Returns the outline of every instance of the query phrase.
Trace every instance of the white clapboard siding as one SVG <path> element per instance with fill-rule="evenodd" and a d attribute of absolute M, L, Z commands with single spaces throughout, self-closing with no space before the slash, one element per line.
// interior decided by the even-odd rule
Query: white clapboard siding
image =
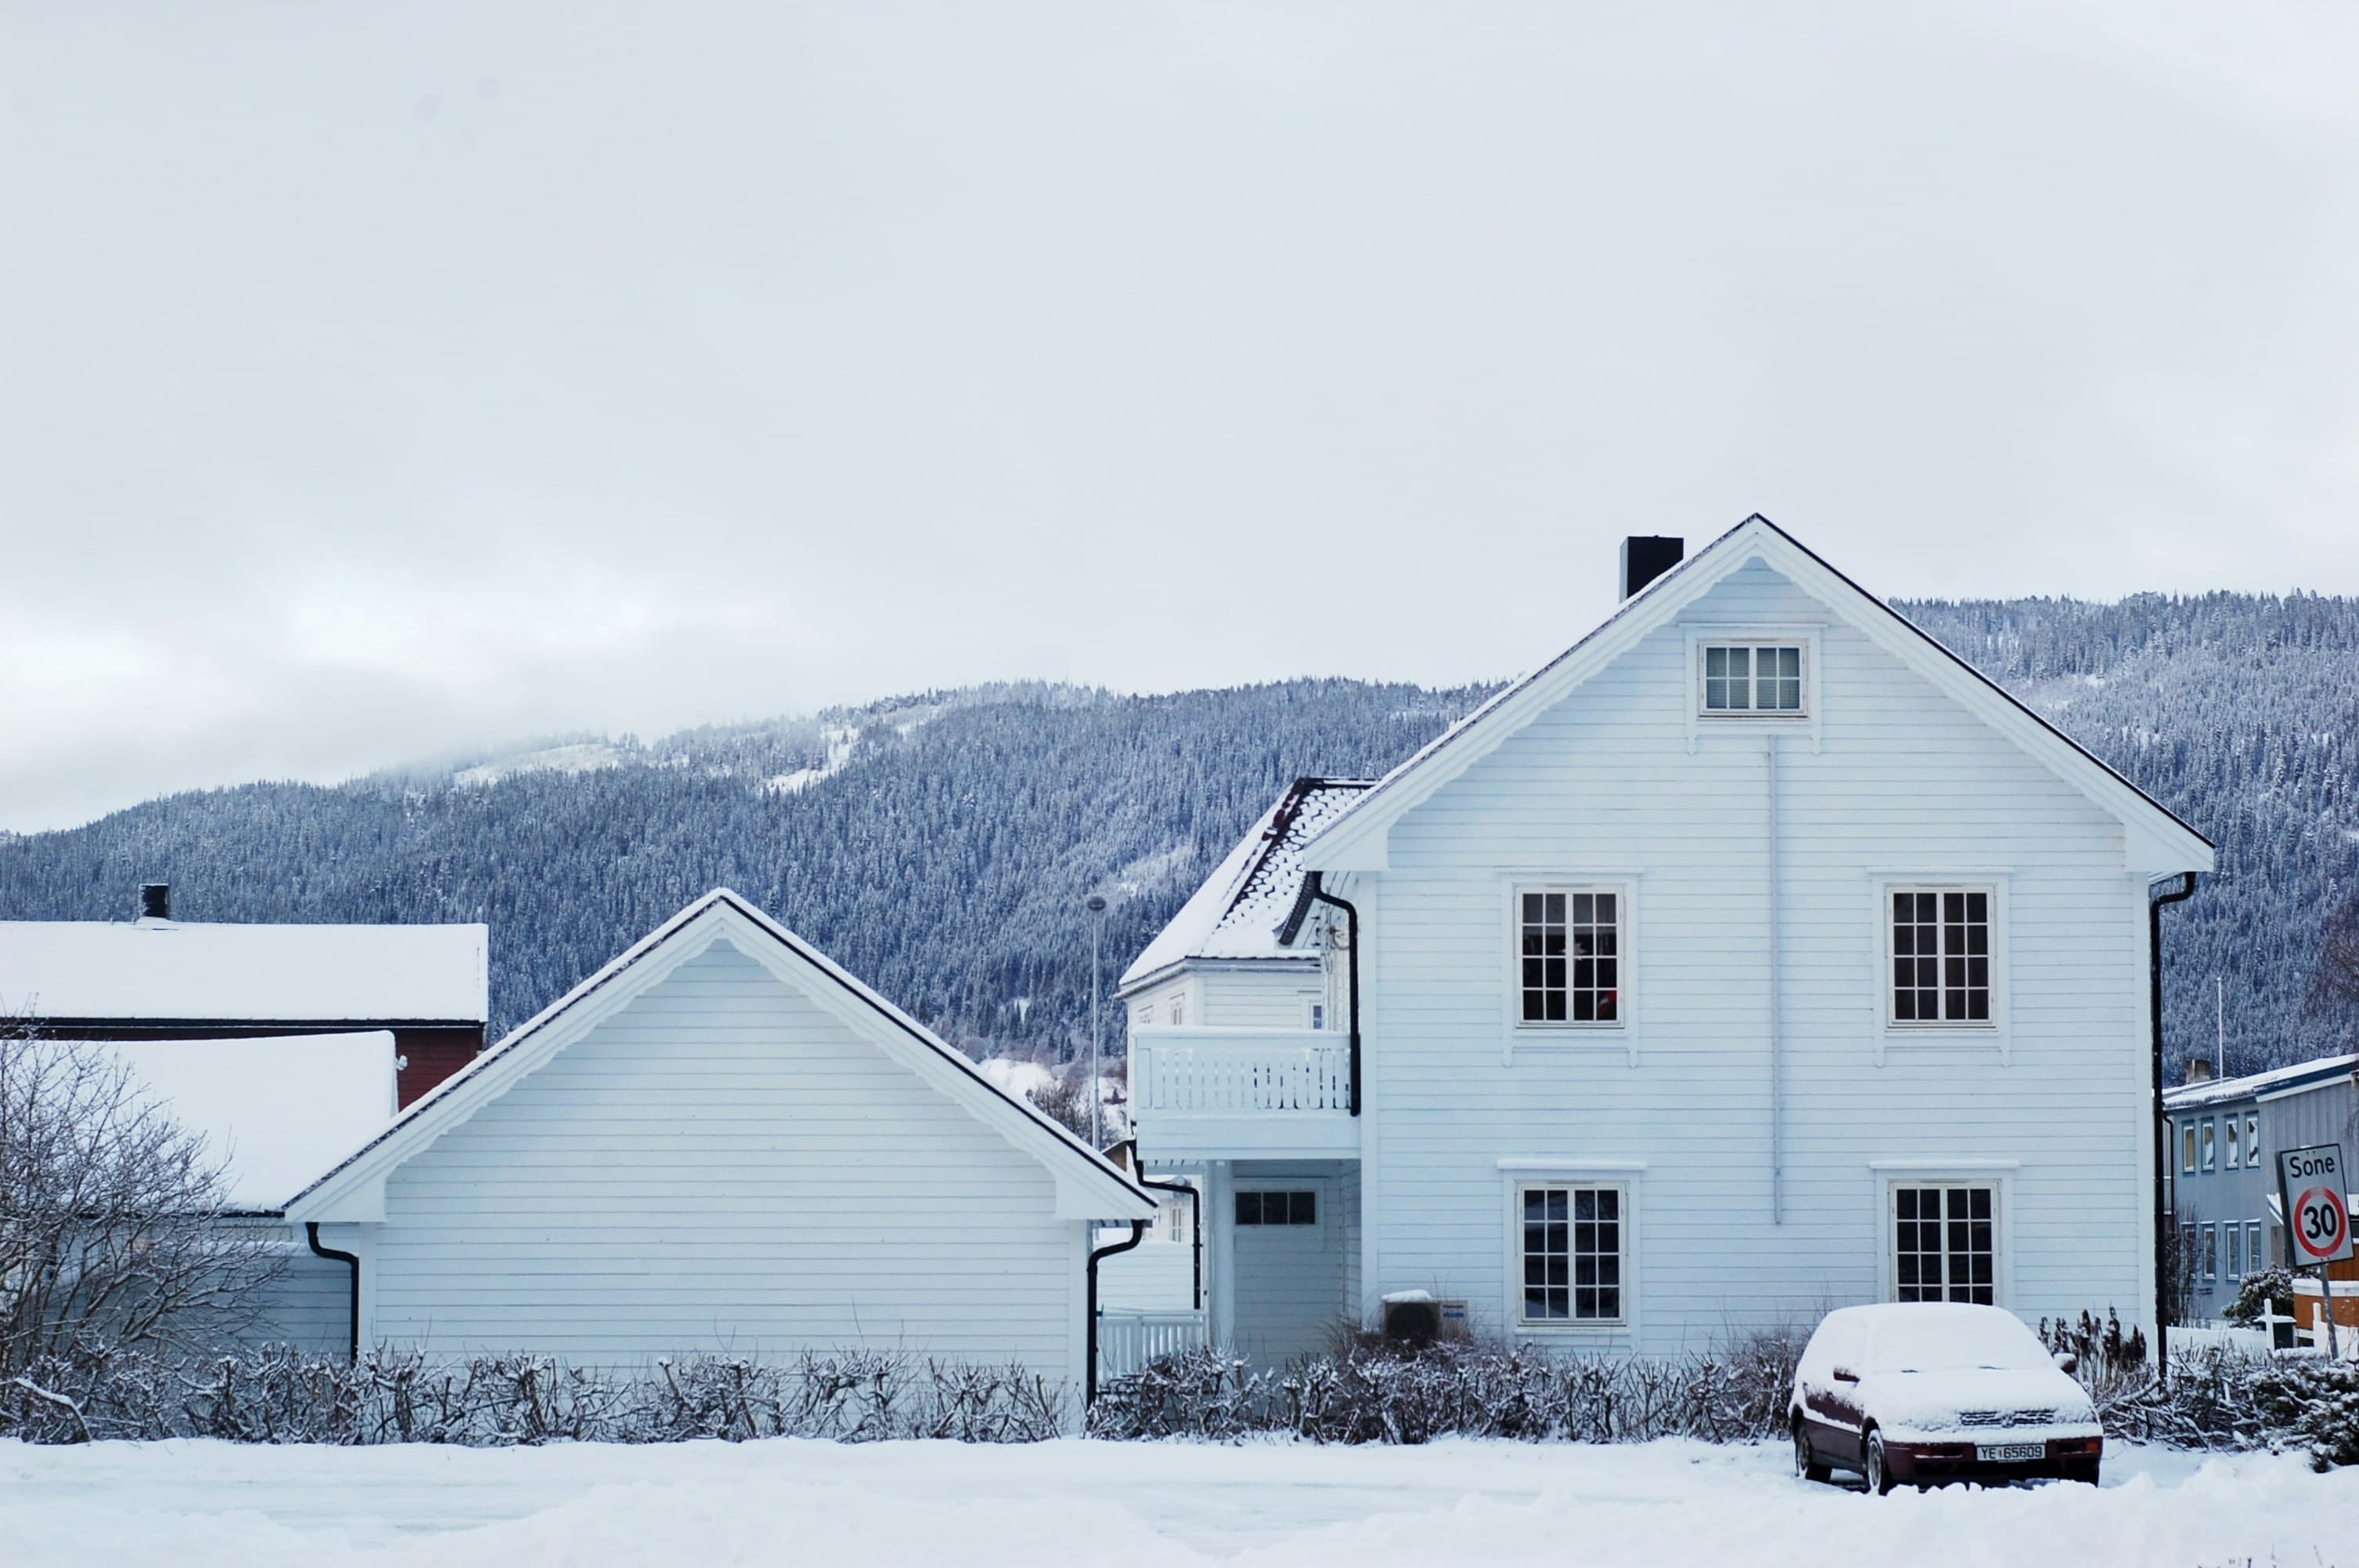
<path fill-rule="evenodd" d="M 371 1336 L 448 1354 L 525 1348 L 607 1365 L 707 1353 L 765 1357 L 860 1346 L 972 1360 L 1019 1361 L 1045 1379 L 1079 1380 L 1071 1360 L 1083 1288 L 1081 1225 L 1056 1220 L 1050 1172 L 724 940 L 673 972 L 392 1173 L 369 1273 Z"/>
<path fill-rule="evenodd" d="M 1375 1271 L 1363 1299 L 1412 1287 L 1469 1299 L 1478 1328 L 1508 1324 L 1510 1237 L 1502 1160 L 1636 1163 L 1636 1330 L 1593 1341 L 1668 1354 L 1880 1294 L 1886 1247 L 1876 1162 L 2010 1162 L 2003 1302 L 2028 1318 L 2117 1307 L 2126 1322 L 2151 1318 L 2141 1263 L 2147 1211 L 2140 1140 L 2148 1093 L 2142 880 L 2125 871 L 2123 827 L 2074 789 L 1757 560 L 1680 613 L 1686 625 L 1821 625 L 1821 746 L 1790 733 L 1777 755 L 1786 1145 L 1785 1224 L 1771 1221 L 1767 777 L 1760 728 L 1706 733 L 1690 749 L 1688 643 L 1681 624 L 1664 626 L 1405 816 L 1391 831 L 1389 870 L 1353 881 L 1370 915 L 1365 994 Z M 2006 872 L 2006 1058 L 1994 1039 L 1885 1040 L 1876 872 L 1943 879 L 1961 869 Z M 1516 871 L 1571 880 L 1636 878 L 1624 979 L 1632 1022 L 1573 1049 L 1520 1043 L 1508 1059 L 1506 878 Z"/>
<path fill-rule="evenodd" d="M 1328 1348 L 1338 1324 L 1350 1316 L 1359 1241 L 1357 1171 L 1350 1162 L 1238 1162 L 1234 1168 L 1234 1190 L 1306 1189 L 1318 1193 L 1318 1225 L 1234 1227 L 1234 1348 L 1259 1366 L 1274 1366 Z"/>

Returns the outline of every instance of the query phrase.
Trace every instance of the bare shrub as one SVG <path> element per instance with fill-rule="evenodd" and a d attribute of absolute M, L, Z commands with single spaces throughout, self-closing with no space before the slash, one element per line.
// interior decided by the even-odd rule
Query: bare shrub
<path fill-rule="evenodd" d="M 53 1383 L 62 1368 L 80 1368 L 84 1378 L 121 1357 L 182 1357 L 224 1342 L 251 1321 L 256 1292 L 284 1263 L 262 1229 L 220 1224 L 226 1194 L 222 1163 L 208 1155 L 203 1135 L 179 1128 L 118 1058 L 88 1044 L 38 1040 L 28 1020 L 0 1028 L 0 1385 L 35 1401 L 65 1397 Z"/>

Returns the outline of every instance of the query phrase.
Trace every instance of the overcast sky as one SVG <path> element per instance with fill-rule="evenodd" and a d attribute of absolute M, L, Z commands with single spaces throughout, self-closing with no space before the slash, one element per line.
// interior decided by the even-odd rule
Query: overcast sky
<path fill-rule="evenodd" d="M 573 729 L 654 732 L 992 678 L 1049 677 L 1151 690 L 1323 673 L 1448 681 L 1509 675 L 1553 654 L 1610 607 L 1614 543 L 1628 532 L 1708 537 L 1760 509 L 1882 594 L 2116 596 L 2143 589 L 2359 590 L 2359 34 L 2349 5 L 1759 5 L 1129 3 L 109 6 L 0 4 L 0 828 L 58 827 L 165 791 L 268 776 L 332 779 L 416 757 Z"/>

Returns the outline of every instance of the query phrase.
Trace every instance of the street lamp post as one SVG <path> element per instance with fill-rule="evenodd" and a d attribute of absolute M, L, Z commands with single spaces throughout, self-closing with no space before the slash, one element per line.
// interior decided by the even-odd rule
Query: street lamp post
<path fill-rule="evenodd" d="M 1093 1149 L 1102 1148 L 1102 1091 L 1100 1080 L 1100 949 L 1106 900 L 1102 896 L 1093 894 L 1086 900 L 1085 908 L 1092 916 L 1092 945 L 1090 1019 L 1091 1037 L 1091 1126 Z"/>

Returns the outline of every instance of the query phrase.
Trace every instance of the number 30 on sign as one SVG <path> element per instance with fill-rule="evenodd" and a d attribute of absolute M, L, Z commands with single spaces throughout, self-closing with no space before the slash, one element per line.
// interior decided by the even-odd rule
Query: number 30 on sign
<path fill-rule="evenodd" d="M 2290 1260 L 2300 1266 L 2318 1265 L 2351 1257 L 2354 1248 L 2347 1194 L 2346 1170 L 2340 1144 L 2327 1144 L 2281 1152 L 2277 1155 L 2280 1194 L 2290 1245 Z"/>

